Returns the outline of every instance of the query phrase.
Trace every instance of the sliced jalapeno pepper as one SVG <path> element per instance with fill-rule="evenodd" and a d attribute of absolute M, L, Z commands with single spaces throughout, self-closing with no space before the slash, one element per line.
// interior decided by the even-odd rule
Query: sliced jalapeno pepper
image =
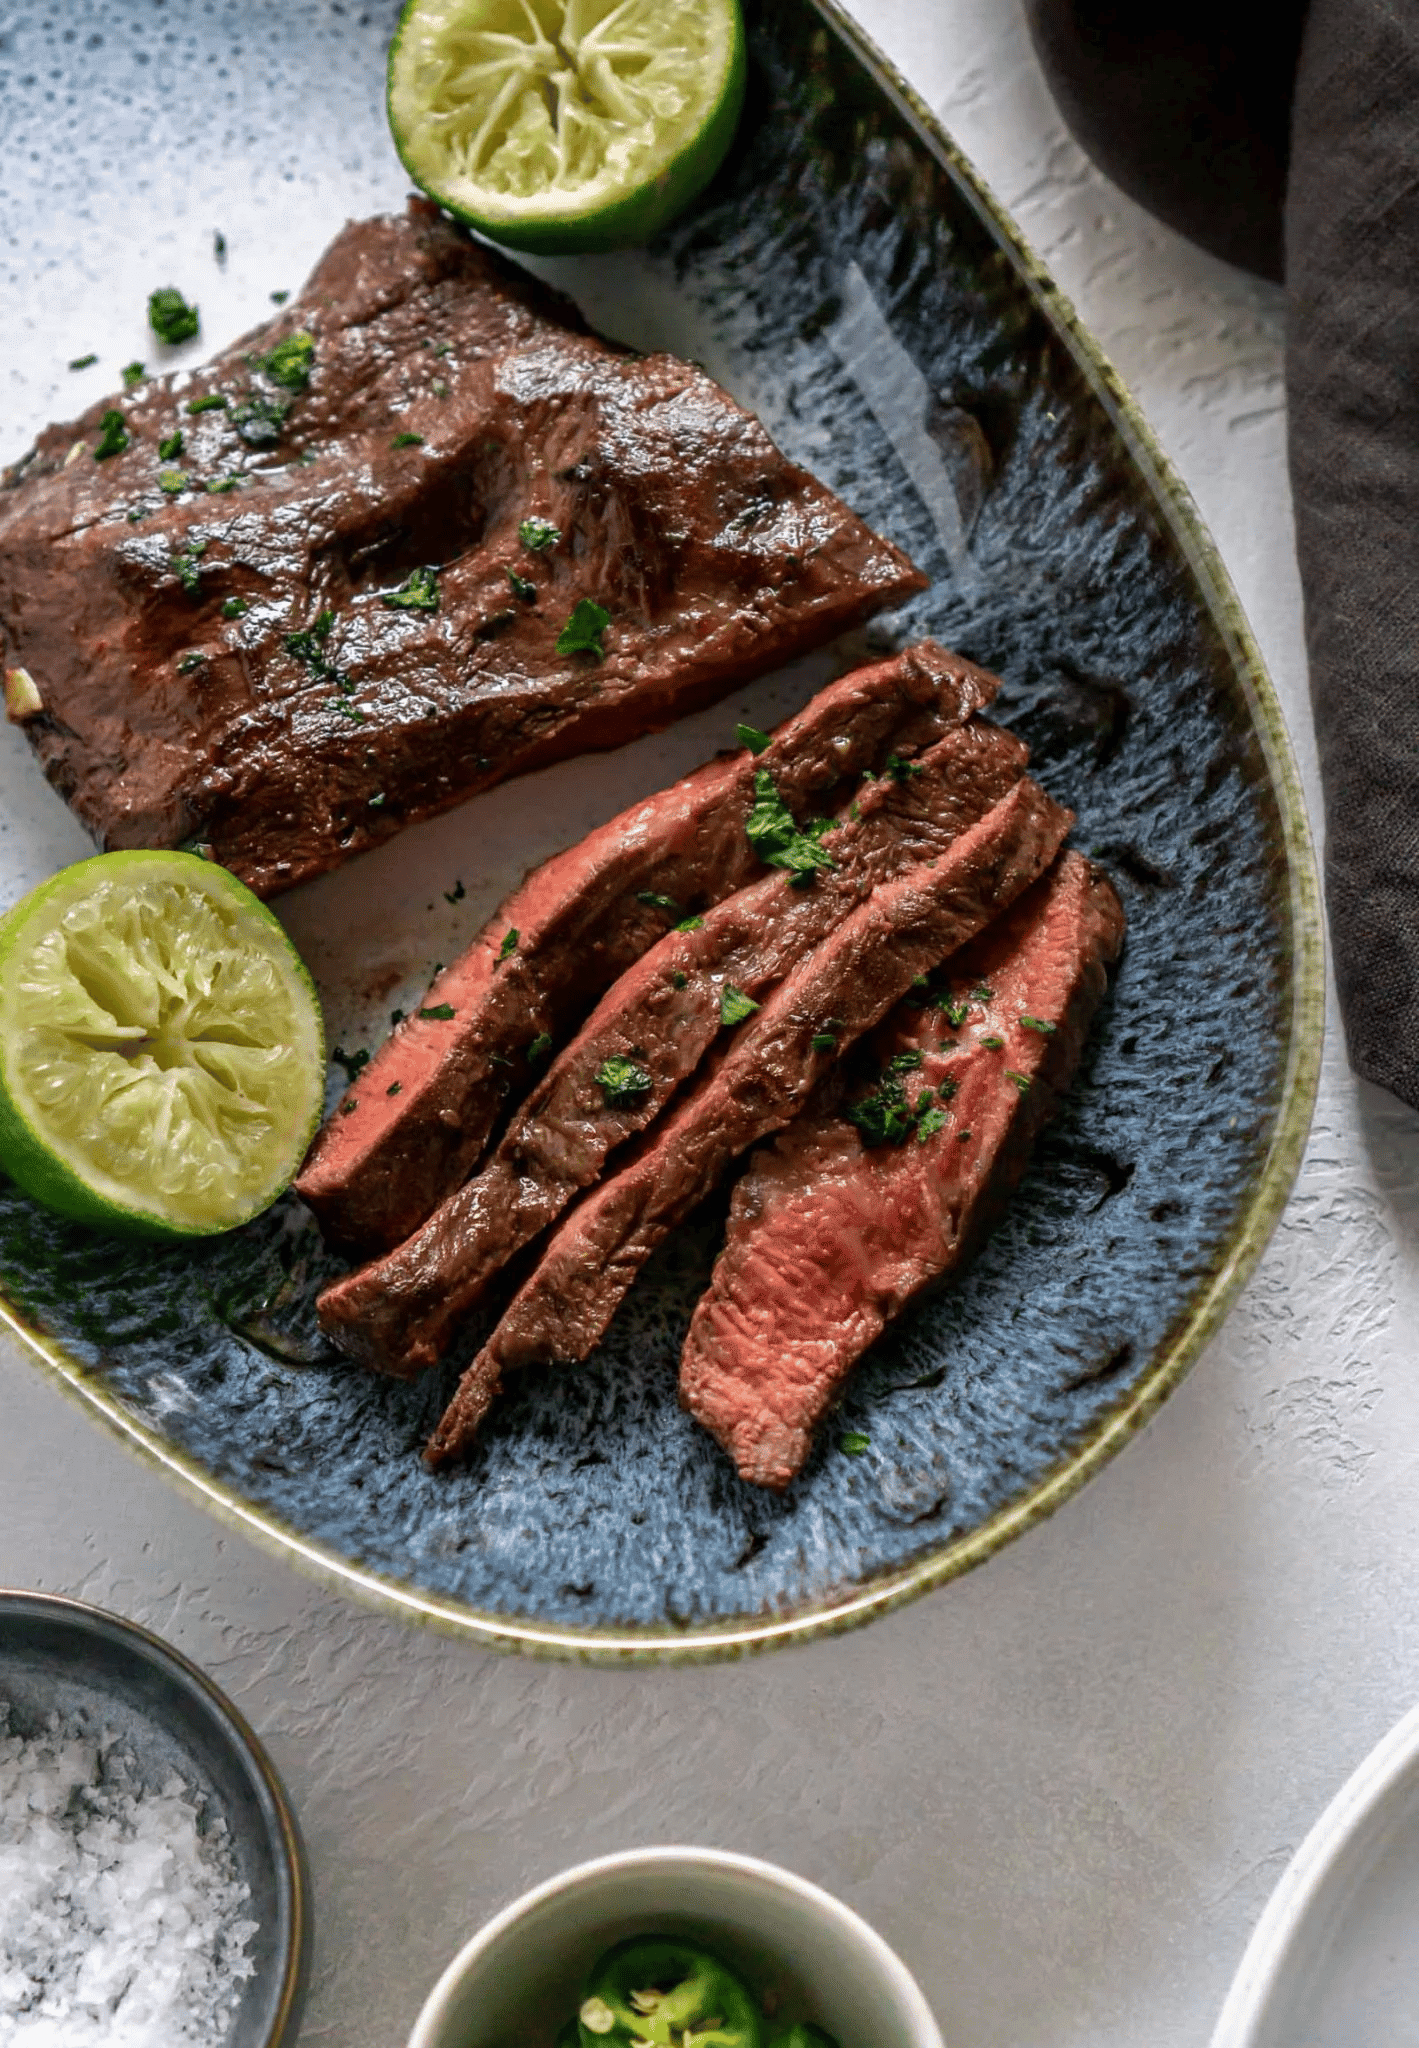
<path fill-rule="evenodd" d="M 774 2036 L 769 2048 L 839 2048 L 839 2042 L 825 2030 L 811 2022 L 800 2022 Z"/>
<path fill-rule="evenodd" d="M 756 2002 L 736 1974 L 711 1952 L 677 1938 L 633 1938 L 618 1944 L 599 1960 L 587 1980 L 578 2017 L 582 2048 L 741 2048 L 763 2048 L 765 2030 Z"/>

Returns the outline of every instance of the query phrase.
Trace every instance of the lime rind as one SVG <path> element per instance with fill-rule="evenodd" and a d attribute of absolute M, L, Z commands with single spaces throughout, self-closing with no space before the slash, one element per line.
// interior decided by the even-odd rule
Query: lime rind
<path fill-rule="evenodd" d="M 389 122 L 402 160 L 415 181 L 449 210 L 493 239 L 530 251 L 575 253 L 624 247 L 649 240 L 709 182 L 732 141 L 743 99 L 746 64 L 739 0 L 408 0 L 389 55 Z"/>
<path fill-rule="evenodd" d="M 97 1227 L 140 1235 L 183 1237 L 227 1231 L 262 1211 L 288 1184 L 306 1150 L 320 1112 L 324 1071 L 323 1025 L 311 979 L 277 919 L 228 872 L 187 853 L 136 852 L 105 855 L 78 864 L 43 884 L 0 921 L 0 1163 L 16 1182 L 52 1210 Z"/>

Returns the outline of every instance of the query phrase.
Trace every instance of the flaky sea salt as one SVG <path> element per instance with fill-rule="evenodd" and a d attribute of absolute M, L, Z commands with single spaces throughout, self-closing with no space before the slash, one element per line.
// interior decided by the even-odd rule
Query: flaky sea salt
<path fill-rule="evenodd" d="M 111 1735 L 94 1736 L 57 1716 L 33 1739 L 10 1733 L 10 1710 L 0 1702 L 0 2048 L 216 2048 L 225 2040 L 243 1981 L 255 1967 L 245 1952 L 258 1924 L 243 1915 L 251 1894 L 240 1878 L 224 1821 L 204 1822 L 203 1797 L 174 1774 L 156 1788 L 140 1780 L 131 1754 Z"/>

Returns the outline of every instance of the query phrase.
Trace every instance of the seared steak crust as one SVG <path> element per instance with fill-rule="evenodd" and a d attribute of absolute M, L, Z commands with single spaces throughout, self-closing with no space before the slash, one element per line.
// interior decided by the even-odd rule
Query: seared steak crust
<path fill-rule="evenodd" d="M 813 1432 L 858 1358 L 917 1293 L 962 1263 L 1021 1176 L 1035 1136 L 1069 1083 L 1123 934 L 1123 912 L 1111 885 L 1078 854 L 1069 854 L 996 925 L 951 961 L 952 988 L 964 1001 L 973 989 L 990 990 L 944 1045 L 939 1010 L 898 1008 L 876 1037 L 879 1059 L 921 1058 L 904 1076 L 911 1103 L 931 1102 L 931 1122 L 899 1144 L 866 1145 L 858 1126 L 831 1108 L 805 1114 L 752 1159 L 734 1191 L 724 1247 L 688 1331 L 681 1364 L 681 1401 L 731 1454 L 744 1480 L 780 1490 L 803 1468 Z"/>
<path fill-rule="evenodd" d="M 838 827 L 823 841 L 836 863 L 803 888 L 774 871 L 719 902 L 693 931 L 673 930 L 622 975 L 516 1116 L 487 1167 L 446 1200 L 409 1242 L 326 1290 L 320 1301 L 321 1324 L 342 1348 L 379 1370 L 409 1376 L 440 1356 L 459 1321 L 498 1270 L 557 1217 L 580 1189 L 597 1180 L 611 1151 L 651 1123 L 720 1037 L 727 990 L 759 1002 L 877 886 L 946 850 L 957 836 L 990 809 L 1025 771 L 1026 749 L 1013 735 L 975 722 L 944 736 L 903 779 L 874 778 L 840 811 Z M 628 1093 L 606 1088 L 602 1076 L 626 1061 L 636 1084 Z"/>
<path fill-rule="evenodd" d="M 890 753 L 910 758 L 991 700 L 997 680 L 930 640 L 834 681 L 777 729 L 760 758 L 744 750 L 717 759 L 623 813 L 541 866 L 505 901 L 472 946 L 436 979 L 416 1013 L 397 1027 L 319 1133 L 296 1186 L 331 1241 L 367 1251 L 390 1249 L 410 1237 L 477 1165 L 510 1087 L 534 1078 L 528 1047 L 565 1039 L 610 985 L 685 913 L 703 910 L 743 885 L 760 867 L 743 827 L 758 769 L 768 769 L 787 805 L 799 815 L 846 778 L 881 768 Z M 514 951 L 503 953 L 509 931 L 519 934 Z"/>
<path fill-rule="evenodd" d="M 1073 820 L 1027 777 L 943 854 L 874 890 L 777 988 L 719 1059 L 642 1139 L 625 1166 L 584 1195 L 553 1232 L 541 1258 L 463 1380 L 425 1453 L 431 1464 L 443 1464 L 466 1450 L 506 1370 L 550 1359 L 583 1359 L 604 1332 L 636 1274 L 667 1233 L 709 1192 L 738 1154 L 797 1115 L 837 1053 L 875 1026 L 915 981 L 976 933 L 1048 867 Z"/>
<path fill-rule="evenodd" d="M 48 777 L 105 846 L 171 846 L 195 837 L 261 894 L 288 887 L 503 778 L 577 751 L 617 745 L 788 659 L 924 585 L 913 565 L 798 467 L 701 371 L 668 355 L 639 357 L 587 333 L 574 308 L 471 240 L 425 201 L 403 216 L 351 224 L 336 238 L 297 301 L 202 370 L 153 380 L 43 434 L 0 496 L 0 610 L 5 658 L 32 673 L 45 708 L 25 723 Z M 609 611 L 603 658 L 555 646 L 581 599 Z M 544 520 L 561 538 L 536 551 L 518 537 L 525 520 Z M 100 436 L 105 411 L 122 414 L 118 435 Z"/>

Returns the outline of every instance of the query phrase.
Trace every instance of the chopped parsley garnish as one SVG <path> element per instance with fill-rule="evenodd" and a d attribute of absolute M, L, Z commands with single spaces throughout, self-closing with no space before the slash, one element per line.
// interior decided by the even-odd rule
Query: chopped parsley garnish
<path fill-rule="evenodd" d="M 997 1035 L 985 1035 L 980 1038 L 978 1042 L 984 1049 L 995 1050 L 1003 1048 L 1004 1039 Z"/>
<path fill-rule="evenodd" d="M 391 1020 L 391 1027 L 396 1027 L 404 1021 L 406 1013 L 402 1008 L 396 1008 L 390 1012 Z"/>
<path fill-rule="evenodd" d="M 937 998 L 937 1008 L 941 1011 L 948 1026 L 958 1028 L 966 1021 L 969 1011 L 968 1001 L 953 999 L 948 993 Z"/>
<path fill-rule="evenodd" d="M 353 1085 L 358 1075 L 369 1062 L 370 1054 L 366 1049 L 360 1049 L 348 1054 L 341 1047 L 336 1047 L 331 1054 L 331 1062 L 342 1067 L 346 1075 L 347 1085 Z"/>
<path fill-rule="evenodd" d="M 130 390 L 143 380 L 145 373 L 145 365 L 140 361 L 135 360 L 123 366 L 121 370 L 121 375 L 125 388 Z"/>
<path fill-rule="evenodd" d="M 904 1143 L 914 1128 L 915 1114 L 907 1102 L 901 1079 L 888 1074 L 876 1089 L 845 1109 L 844 1114 L 857 1128 L 868 1146 Z"/>
<path fill-rule="evenodd" d="M 611 613 L 593 600 L 583 599 L 578 601 L 555 643 L 555 651 L 561 655 L 584 652 L 598 659 L 604 658 L 603 636 L 611 621 Z"/>
<path fill-rule="evenodd" d="M 990 986 L 981 983 L 972 988 L 969 993 L 971 1001 L 988 1002 L 992 1000 L 995 992 Z"/>
<path fill-rule="evenodd" d="M 511 927 L 505 934 L 495 961 L 495 966 L 503 963 L 516 951 L 519 939 L 519 928 Z"/>
<path fill-rule="evenodd" d="M 893 780 L 904 785 L 912 776 L 919 776 L 925 772 L 919 763 L 906 760 L 894 753 L 887 757 L 883 772 Z"/>
<path fill-rule="evenodd" d="M 506 570 L 508 582 L 515 596 L 525 602 L 533 602 L 537 596 L 537 586 L 530 580 L 522 576 L 510 567 Z"/>
<path fill-rule="evenodd" d="M 206 490 L 209 494 L 225 494 L 236 488 L 242 480 L 240 475 L 230 473 L 225 476 L 208 480 L 205 486 Z"/>
<path fill-rule="evenodd" d="M 243 441 L 250 447 L 272 447 L 280 440 L 286 417 L 292 401 L 253 391 L 248 393 L 232 413 L 232 422 Z"/>
<path fill-rule="evenodd" d="M 953 1078 L 948 1077 L 940 1082 L 937 1092 L 941 1100 L 950 1101 L 958 1092 L 958 1082 Z"/>
<path fill-rule="evenodd" d="M 678 923 L 674 928 L 675 931 L 683 933 L 696 931 L 702 929 L 704 924 L 704 918 L 699 915 L 692 914 Z"/>
<path fill-rule="evenodd" d="M 450 904 L 455 904 L 464 899 L 466 891 L 461 878 L 456 880 L 452 891 L 443 892 L 444 900 Z"/>
<path fill-rule="evenodd" d="M 175 287 L 160 287 L 150 293 L 148 303 L 148 318 L 151 329 L 164 344 L 176 345 L 196 337 L 199 330 L 199 316 L 197 307 L 188 303 Z"/>
<path fill-rule="evenodd" d="M 179 468 L 164 468 L 158 472 L 158 482 L 161 489 L 166 495 L 176 495 L 185 489 L 189 481 L 188 473 Z"/>
<path fill-rule="evenodd" d="M 1005 1077 L 1011 1081 L 1022 1095 L 1029 1092 L 1032 1084 L 1030 1077 L 1014 1070 L 1004 1069 Z"/>
<path fill-rule="evenodd" d="M 101 461 L 122 453 L 130 444 L 130 438 L 122 413 L 115 409 L 110 409 L 103 414 L 100 423 L 101 438 L 94 450 L 95 460 Z"/>
<path fill-rule="evenodd" d="M 735 726 L 735 738 L 754 755 L 758 755 L 767 749 L 771 743 L 770 735 L 748 724 L 740 723 Z"/>
<path fill-rule="evenodd" d="M 363 724 L 367 722 L 366 714 L 357 707 L 350 704 L 342 698 L 329 699 L 331 706 L 336 713 L 355 723 Z"/>
<path fill-rule="evenodd" d="M 382 594 L 381 601 L 386 607 L 410 611 L 437 612 L 440 602 L 437 572 L 431 567 L 414 568 L 400 587 L 395 591 Z"/>
<path fill-rule="evenodd" d="M 449 394 L 450 387 L 444 379 L 436 379 L 431 382 L 430 388 L 433 395 L 440 398 L 446 398 Z"/>
<path fill-rule="evenodd" d="M 199 651 L 194 651 L 182 656 L 177 665 L 177 672 L 181 675 L 189 674 L 205 665 L 206 658 L 205 654 Z"/>
<path fill-rule="evenodd" d="M 334 611 L 326 606 L 319 613 L 310 627 L 285 636 L 285 645 L 288 652 L 310 670 L 312 674 L 332 682 L 348 696 L 354 686 L 344 671 L 331 659 L 326 646 L 334 626 Z M 349 706 L 336 706 L 348 715 L 355 715 L 364 723 L 363 714 L 353 714 Z"/>
<path fill-rule="evenodd" d="M 550 1050 L 553 1043 L 551 1033 L 541 1032 L 527 1046 L 526 1057 L 529 1064 L 536 1064 L 544 1058 Z"/>
<path fill-rule="evenodd" d="M 387 796 L 385 792 L 379 791 L 372 794 L 367 801 L 367 808 L 380 808 L 385 806 L 387 802 Z"/>
<path fill-rule="evenodd" d="M 846 1432 L 839 1438 L 840 1448 L 845 1454 L 852 1456 L 860 1456 L 870 1448 L 871 1440 L 869 1436 L 861 1432 Z"/>
<path fill-rule="evenodd" d="M 903 1073 L 920 1068 L 923 1063 L 923 1053 L 917 1049 L 907 1049 L 893 1056 L 888 1064 L 888 1071 L 894 1073 Z"/>
<path fill-rule="evenodd" d="M 688 978 L 682 970 L 672 970 L 670 979 L 674 988 L 682 991 L 688 984 Z"/>
<path fill-rule="evenodd" d="M 973 1134 L 971 1130 L 967 1128 L 962 1130 L 957 1134 L 959 1142 L 967 1142 L 971 1138 Z"/>
<path fill-rule="evenodd" d="M 546 521 L 530 518 L 521 522 L 518 531 L 522 545 L 532 552 L 543 552 L 554 546 L 561 538 L 560 529 Z"/>
<path fill-rule="evenodd" d="M 200 415 L 209 411 L 227 409 L 230 402 L 226 394 L 216 391 L 188 401 L 185 406 L 185 412 L 190 416 Z"/>
<path fill-rule="evenodd" d="M 221 608 L 222 617 L 230 620 L 239 618 L 245 614 L 249 607 L 247 601 L 238 595 L 233 595 L 225 599 Z"/>
<path fill-rule="evenodd" d="M 626 1055 L 613 1055 L 606 1059 L 593 1077 L 595 1084 L 601 1089 L 606 1106 L 612 1108 L 628 1106 L 652 1089 L 653 1081 L 648 1071 Z"/>
<path fill-rule="evenodd" d="M 947 1113 L 937 1106 L 930 1106 L 918 1118 L 916 1129 L 917 1142 L 923 1144 L 945 1126 L 948 1120 Z"/>
<path fill-rule="evenodd" d="M 386 1095 L 390 1097 L 398 1095 L 402 1090 L 402 1083 L 396 1080 L 386 1089 Z"/>
<path fill-rule="evenodd" d="M 172 562 L 173 569 L 184 591 L 190 596 L 200 595 L 200 559 L 206 548 L 206 540 L 196 539 L 175 553 Z"/>
<path fill-rule="evenodd" d="M 339 1113 L 344 1117 L 352 1114 L 358 1109 L 358 1098 L 348 1098 L 340 1104 Z"/>
<path fill-rule="evenodd" d="M 832 829 L 831 820 L 814 820 L 801 831 L 784 803 L 769 771 L 760 769 L 755 776 L 755 801 L 746 820 L 745 831 L 760 860 L 767 865 L 783 868 L 795 875 L 810 876 L 815 870 L 835 868 L 836 863 L 819 842 L 824 832 Z"/>
<path fill-rule="evenodd" d="M 401 433 L 394 437 L 390 446 L 395 449 L 424 445 L 424 437 L 416 432 L 408 431 Z"/>
<path fill-rule="evenodd" d="M 184 443 L 182 431 L 178 429 L 158 442 L 158 456 L 165 461 L 172 461 L 182 453 Z"/>
<path fill-rule="evenodd" d="M 643 905 L 675 912 L 679 907 L 676 900 L 666 895 L 647 890 L 636 892 L 636 900 Z"/>
<path fill-rule="evenodd" d="M 861 815 L 861 809 L 857 798 L 855 796 L 851 801 L 849 807 L 849 817 L 852 822 L 856 822 L 860 821 Z"/>
<path fill-rule="evenodd" d="M 1056 1033 L 1057 1027 L 1055 1023 L 1028 1015 L 1022 1014 L 1019 1019 L 1021 1026 L 1026 1029 L 1044 1036 L 1051 1036 Z"/>
<path fill-rule="evenodd" d="M 227 253 L 227 244 L 225 236 L 219 231 L 214 231 L 213 238 L 213 252 L 214 258 L 219 265 L 224 265 Z"/>
<path fill-rule="evenodd" d="M 266 355 L 257 359 L 256 366 L 278 385 L 294 392 L 304 390 L 308 384 L 315 357 L 315 341 L 308 332 L 299 331 L 285 337 Z"/>
<path fill-rule="evenodd" d="M 759 1009 L 760 1005 L 734 984 L 726 982 L 721 993 L 720 1004 L 721 1023 L 726 1026 L 732 1026 L 742 1022 Z"/>
<path fill-rule="evenodd" d="M 813 1051 L 835 1051 L 837 1047 L 837 1038 L 832 1032 L 821 1032 L 813 1036 L 810 1042 Z"/>
<path fill-rule="evenodd" d="M 456 1015 L 455 1007 L 445 1002 L 434 1006 L 420 1008 L 417 1013 L 419 1019 L 438 1021 L 449 1021 Z"/>
<path fill-rule="evenodd" d="M 79 371 L 91 366 L 98 361 L 97 353 L 89 353 L 69 361 L 68 368 L 72 371 Z"/>
<path fill-rule="evenodd" d="M 283 305 L 289 298 L 290 294 L 288 289 L 274 289 L 269 294 L 270 301 L 277 305 Z"/>

